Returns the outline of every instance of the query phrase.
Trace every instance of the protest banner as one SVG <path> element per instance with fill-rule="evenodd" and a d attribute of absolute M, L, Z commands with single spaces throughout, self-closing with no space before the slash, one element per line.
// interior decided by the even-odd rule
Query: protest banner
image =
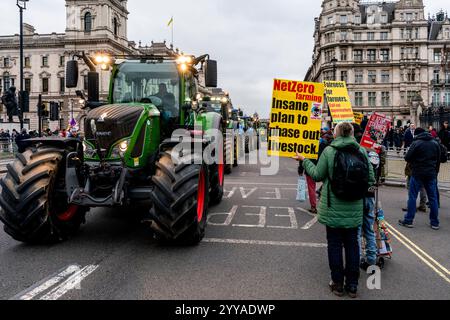
<path fill-rule="evenodd" d="M 361 146 L 365 148 L 373 149 L 379 151 L 382 145 L 383 140 L 390 126 L 391 118 L 385 115 L 377 113 L 373 113 L 366 127 L 365 132 L 361 140 Z"/>
<path fill-rule="evenodd" d="M 325 91 L 326 100 L 334 123 L 347 122 L 354 122 L 354 114 L 352 108 L 351 103 L 345 81 L 324 81 Z"/>
<path fill-rule="evenodd" d="M 354 122 L 359 125 L 361 125 L 362 121 L 363 121 L 364 115 L 361 113 L 354 112 Z"/>
<path fill-rule="evenodd" d="M 319 146 L 320 135 L 320 131 L 322 120 L 322 108 L 324 96 L 324 88 L 323 84 L 288 80 L 275 79 L 274 82 L 269 134 L 268 151 L 269 156 L 292 157 L 298 153 L 309 159 L 317 159 Z"/>

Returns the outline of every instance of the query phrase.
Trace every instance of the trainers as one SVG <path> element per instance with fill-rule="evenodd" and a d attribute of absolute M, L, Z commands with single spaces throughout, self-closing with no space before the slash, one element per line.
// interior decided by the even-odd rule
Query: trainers
<path fill-rule="evenodd" d="M 357 287 L 353 286 L 347 286 L 346 289 L 346 291 L 350 298 L 354 299 L 357 298 Z"/>
<path fill-rule="evenodd" d="M 407 228 L 413 228 L 413 224 L 407 223 L 405 221 L 401 220 L 398 221 L 399 225 Z"/>
<path fill-rule="evenodd" d="M 403 213 L 404 212 L 407 212 L 409 210 L 406 208 L 402 208 Z"/>
<path fill-rule="evenodd" d="M 436 231 L 440 229 L 440 228 L 441 227 L 437 226 L 430 225 L 431 229 L 436 230 Z"/>
<path fill-rule="evenodd" d="M 340 297 L 341 297 L 345 294 L 344 293 L 343 285 L 334 283 L 332 280 L 329 284 L 329 287 L 332 293 L 337 296 Z"/>
<path fill-rule="evenodd" d="M 313 214 L 317 214 L 318 212 L 316 208 L 314 207 L 313 207 L 307 211 L 309 211 L 309 212 Z"/>
<path fill-rule="evenodd" d="M 366 272 L 370 265 L 369 264 L 367 261 L 364 260 L 360 262 L 360 268 Z"/>

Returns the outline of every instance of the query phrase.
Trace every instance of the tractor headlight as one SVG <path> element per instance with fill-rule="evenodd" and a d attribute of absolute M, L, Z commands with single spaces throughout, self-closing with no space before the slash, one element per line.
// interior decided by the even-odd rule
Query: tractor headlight
<path fill-rule="evenodd" d="M 123 140 L 116 144 L 113 148 L 111 152 L 110 158 L 116 159 L 120 158 L 124 158 L 123 157 L 125 153 L 128 149 L 130 143 L 130 139 L 126 139 L 128 140 Z"/>
<path fill-rule="evenodd" d="M 97 153 L 97 152 L 94 146 L 86 141 L 83 141 L 83 149 L 85 158 L 89 158 L 92 159 L 96 157 Z"/>

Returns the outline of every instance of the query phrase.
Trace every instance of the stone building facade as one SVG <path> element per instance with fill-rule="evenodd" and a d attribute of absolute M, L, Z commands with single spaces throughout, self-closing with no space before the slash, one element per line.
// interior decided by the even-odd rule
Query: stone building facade
<path fill-rule="evenodd" d="M 43 103 L 58 102 L 61 107 L 60 121 L 44 121 L 44 128 L 48 127 L 54 130 L 61 126 L 65 128 L 72 117 L 76 117 L 79 111 L 79 104 L 75 94 L 75 90 L 87 90 L 87 78 L 88 68 L 81 60 L 79 66 L 80 74 L 78 88 L 68 90 L 65 86 L 65 63 L 76 52 L 84 51 L 88 54 L 93 55 L 97 53 L 113 54 L 134 54 L 138 50 L 133 42 L 129 42 L 127 38 L 127 21 L 129 12 L 127 10 L 127 0 L 66 0 L 66 29 L 64 33 L 38 34 L 32 25 L 24 24 L 24 90 L 28 90 L 30 97 L 29 112 L 24 113 L 25 122 L 30 124 L 31 130 L 36 130 L 38 126 L 37 107 L 38 95 L 42 94 Z M 18 92 L 20 87 L 19 68 L 20 64 L 19 51 L 19 34 L 0 36 L 0 88 L 1 94 L 11 86 L 15 86 Z M 109 72 L 103 71 L 99 67 L 101 97 L 106 98 L 109 84 Z M 7 122 L 5 107 L 0 114 L 0 122 Z"/>
<path fill-rule="evenodd" d="M 342 80 L 347 82 L 354 110 L 366 113 L 376 111 L 391 115 L 399 125 L 411 121 L 416 122 L 421 111 L 434 103 L 450 102 L 450 84 L 450 73 L 446 71 L 447 57 L 445 44 L 450 42 L 450 22 L 446 14 L 440 13 L 435 17 L 425 17 L 423 0 L 376 1 L 338 0 L 323 0 L 321 14 L 315 21 L 313 62 L 305 77 L 306 81 Z"/>

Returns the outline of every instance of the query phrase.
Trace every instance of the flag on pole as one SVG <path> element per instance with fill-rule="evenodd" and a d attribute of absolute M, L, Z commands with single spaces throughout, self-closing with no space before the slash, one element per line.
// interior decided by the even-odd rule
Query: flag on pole
<path fill-rule="evenodd" d="M 168 27 L 172 25 L 173 23 L 173 16 L 172 16 L 167 25 Z"/>

